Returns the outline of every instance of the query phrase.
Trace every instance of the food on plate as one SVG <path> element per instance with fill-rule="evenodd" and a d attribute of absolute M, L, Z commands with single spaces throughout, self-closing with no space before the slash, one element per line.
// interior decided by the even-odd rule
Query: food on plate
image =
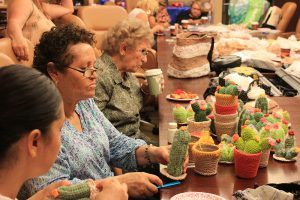
<path fill-rule="evenodd" d="M 191 93 L 192 92 L 187 92 L 183 90 L 178 89 L 176 90 L 172 93 L 170 95 L 171 98 L 178 99 L 193 99 L 198 97 L 197 94 Z"/>

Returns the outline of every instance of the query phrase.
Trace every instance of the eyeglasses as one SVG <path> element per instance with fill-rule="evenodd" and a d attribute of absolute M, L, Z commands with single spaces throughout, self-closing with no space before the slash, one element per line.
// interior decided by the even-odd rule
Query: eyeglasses
<path fill-rule="evenodd" d="M 89 78 L 93 75 L 93 73 L 97 71 L 99 69 L 97 68 L 91 68 L 79 69 L 71 67 L 66 67 L 72 69 L 79 72 L 83 74 L 84 77 Z"/>
<path fill-rule="evenodd" d="M 146 49 L 142 49 L 138 51 L 144 56 L 147 56 L 148 54 L 148 50 Z"/>

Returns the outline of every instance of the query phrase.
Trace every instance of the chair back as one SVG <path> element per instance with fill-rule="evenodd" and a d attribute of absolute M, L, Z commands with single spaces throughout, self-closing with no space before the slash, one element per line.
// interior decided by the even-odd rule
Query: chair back
<path fill-rule="evenodd" d="M 300 34 L 300 17 L 299 17 L 296 27 L 296 34 Z"/>
<path fill-rule="evenodd" d="M 78 26 L 84 28 L 86 28 L 86 26 L 82 20 L 77 16 L 72 14 L 66 14 L 59 18 L 52 21 L 54 22 L 56 26 L 60 26 L 61 25 L 70 23 Z"/>
<path fill-rule="evenodd" d="M 6 66 L 9 65 L 14 64 L 13 60 L 8 56 L 6 54 L 2 53 L 0 53 L 0 67 Z"/>
<path fill-rule="evenodd" d="M 128 13 L 135 8 L 136 8 L 136 3 L 137 5 L 138 0 L 125 0 L 125 3 L 126 9 L 128 12 Z"/>
<path fill-rule="evenodd" d="M 13 63 L 17 64 L 21 64 L 26 66 L 31 67 L 33 62 L 34 48 L 32 43 L 28 40 L 27 39 L 29 54 L 29 60 L 27 61 L 19 61 L 16 57 L 13 51 L 11 44 L 11 39 L 9 38 L 1 38 L 0 41 L 0 53 L 4 54 L 10 58 Z"/>
<path fill-rule="evenodd" d="M 281 9 L 282 13 L 282 15 L 281 19 L 278 24 L 276 28 L 276 29 L 282 31 L 280 32 L 285 32 L 287 28 L 287 27 L 291 20 L 294 15 L 297 8 L 297 4 L 293 2 L 285 2 Z"/>
<path fill-rule="evenodd" d="M 127 18 L 128 14 L 126 10 L 123 8 L 119 6 L 105 5 L 107 6 L 99 5 L 95 5 L 93 6 L 85 6 L 79 7 L 77 15 L 79 16 L 87 27 L 88 28 L 95 31 L 106 31 L 111 27 L 118 23 L 120 21 L 126 18 Z"/>

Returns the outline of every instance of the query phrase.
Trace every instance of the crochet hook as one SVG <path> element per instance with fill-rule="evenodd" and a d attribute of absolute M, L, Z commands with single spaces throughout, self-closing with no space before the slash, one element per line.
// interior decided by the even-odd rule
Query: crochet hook
<path fill-rule="evenodd" d="M 157 186 L 157 189 L 165 188 L 177 185 L 181 184 L 181 182 L 179 181 L 174 181 L 176 182 L 172 182 L 164 184 L 160 186 Z"/>

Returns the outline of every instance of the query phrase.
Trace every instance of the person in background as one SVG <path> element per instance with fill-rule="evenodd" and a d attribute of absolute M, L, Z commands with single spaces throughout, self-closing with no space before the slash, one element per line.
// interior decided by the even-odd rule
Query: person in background
<path fill-rule="evenodd" d="M 0 93 L 3 98 L 0 99 L 0 175 L 0 199 L 5 200 L 16 199 L 19 190 L 24 182 L 29 179 L 43 174 L 47 172 L 55 161 L 60 148 L 61 136 L 60 130 L 65 119 L 63 105 L 61 96 L 51 80 L 41 73 L 34 69 L 18 65 L 11 65 L 0 68 Z M 96 194 L 96 200 L 107 199 L 108 196 L 114 195 L 113 199 L 123 200 L 127 199 L 127 187 L 116 181 L 103 181 L 97 185 L 103 191 Z M 46 199 L 51 196 L 51 191 L 57 187 L 71 184 L 67 181 L 61 181 L 52 184 L 32 196 L 29 200 L 41 200 Z"/>
<path fill-rule="evenodd" d="M 50 20 L 55 19 L 67 14 L 73 13 L 74 9 L 72 0 L 61 0 L 59 4 L 54 4 L 48 3 L 43 0 L 8 0 L 7 17 L 7 36 L 11 39 L 12 43 L 12 47 L 15 54 L 18 59 L 23 60 L 28 60 L 28 45 L 25 38 L 32 42 L 34 46 L 37 44 L 41 36 L 45 31 L 49 31 L 52 27 L 56 25 Z"/>
<path fill-rule="evenodd" d="M 114 4 L 115 2 L 115 5 L 119 6 L 124 7 L 123 0 L 115 0 Z"/>
<path fill-rule="evenodd" d="M 166 8 L 166 2 L 162 0 L 160 0 L 159 3 L 159 7 L 158 11 L 156 15 L 156 19 L 157 23 L 162 25 L 163 27 L 168 28 L 170 24 L 170 22 L 171 20 Z"/>
<path fill-rule="evenodd" d="M 148 24 L 151 29 L 152 33 L 162 32 L 164 31 L 164 27 L 156 22 L 156 15 L 159 8 L 159 5 L 157 0 L 138 0 L 138 1 L 135 8 L 129 13 L 128 17 L 131 18 L 136 18 L 141 20 L 147 24 Z"/>
<path fill-rule="evenodd" d="M 95 66 L 99 69 L 96 84 L 95 102 L 99 108 L 110 122 L 121 132 L 126 135 L 131 137 L 144 139 L 148 143 L 158 145 L 158 137 L 150 133 L 141 132 L 140 128 L 141 114 L 143 106 L 143 99 L 147 94 L 149 89 L 146 83 L 140 85 L 139 82 L 133 73 L 137 71 L 147 59 L 147 53 L 153 42 L 153 35 L 149 27 L 144 23 L 136 19 L 127 19 L 119 23 L 108 31 L 102 44 L 103 55 L 97 60 Z"/>
<path fill-rule="evenodd" d="M 94 42 L 93 35 L 91 32 L 71 24 L 59 27 L 53 27 L 50 31 L 43 34 L 39 44 L 35 47 L 34 63 L 34 67 L 43 73 L 50 77 L 61 93 L 64 104 L 65 120 L 61 129 L 61 138 L 62 144 L 57 158 L 49 172 L 37 178 L 27 181 L 24 185 L 22 194 L 33 193 L 38 190 L 53 182 L 66 179 L 73 183 L 80 182 L 86 179 L 92 179 L 96 181 L 107 179 L 115 179 L 123 183 L 127 184 L 129 197 L 148 197 L 158 192 L 157 185 L 162 185 L 161 179 L 155 175 L 139 172 L 127 173 L 115 177 L 110 167 L 116 167 L 123 168 L 129 171 L 136 170 L 137 166 L 146 166 L 152 163 L 157 163 L 168 164 L 170 146 L 155 147 L 149 146 L 142 140 L 136 140 L 120 133 L 105 117 L 98 108 L 93 99 L 95 95 L 96 79 L 97 78 L 95 65 L 96 59 L 95 54 L 92 46 Z"/>
<path fill-rule="evenodd" d="M 181 24 L 182 24 L 182 20 L 189 20 L 189 23 L 192 24 L 201 24 L 201 19 L 203 16 L 207 16 L 209 14 L 206 12 L 202 12 L 202 1 L 200 0 L 194 0 L 191 4 L 191 9 L 186 11 L 181 12 L 177 17 L 176 22 L 176 23 Z"/>

